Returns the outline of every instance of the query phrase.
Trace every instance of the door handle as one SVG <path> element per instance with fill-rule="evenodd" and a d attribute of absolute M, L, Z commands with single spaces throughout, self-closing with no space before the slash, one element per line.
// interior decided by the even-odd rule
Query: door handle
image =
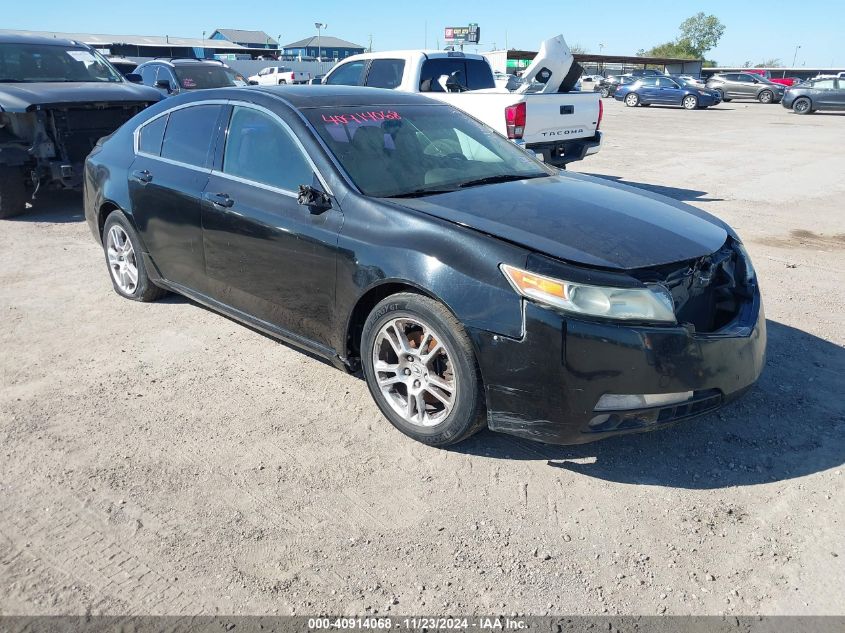
<path fill-rule="evenodd" d="M 203 197 L 206 200 L 217 206 L 225 208 L 231 208 L 234 204 L 234 200 L 225 193 L 205 193 Z"/>
<path fill-rule="evenodd" d="M 153 180 L 153 176 L 147 169 L 139 171 L 133 171 L 131 176 L 143 184 L 147 184 Z"/>

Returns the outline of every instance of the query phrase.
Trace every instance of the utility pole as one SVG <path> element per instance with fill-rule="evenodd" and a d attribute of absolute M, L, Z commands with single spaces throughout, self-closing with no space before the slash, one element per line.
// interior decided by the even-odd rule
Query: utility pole
<path fill-rule="evenodd" d="M 369 36 L 369 43 L 368 52 L 371 53 L 372 53 L 372 46 L 373 36 L 371 33 Z"/>
<path fill-rule="evenodd" d="M 327 28 L 327 24 L 315 22 L 315 27 L 317 30 L 317 35 L 318 53 L 317 57 L 318 61 L 318 74 L 322 74 L 321 44 L 321 29 Z"/>
<path fill-rule="evenodd" d="M 802 47 L 801 46 L 800 44 L 798 45 L 796 45 L 793 60 L 793 62 L 792 66 L 795 67 L 795 62 L 796 64 L 798 50 Z"/>

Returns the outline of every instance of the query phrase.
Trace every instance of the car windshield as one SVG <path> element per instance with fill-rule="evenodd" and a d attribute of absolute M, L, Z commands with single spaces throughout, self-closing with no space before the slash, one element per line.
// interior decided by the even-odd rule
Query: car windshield
<path fill-rule="evenodd" d="M 554 172 L 489 128 L 451 107 L 438 105 L 335 107 L 304 110 L 304 113 L 358 188 L 367 195 L 382 197 L 422 196 L 472 186 L 549 176 Z"/>
<path fill-rule="evenodd" d="M 94 50 L 82 47 L 71 47 L 49 44 L 1 43 L 0 48 L 0 82 L 13 83 L 54 82 L 123 82 L 122 76 L 110 65 L 106 59 Z"/>
<path fill-rule="evenodd" d="M 214 65 L 198 65 L 196 66 L 180 66 L 175 68 L 175 72 L 181 88 L 186 90 L 215 88 L 224 87 L 229 87 L 237 85 L 235 81 L 234 74 L 230 75 L 226 67 Z"/>

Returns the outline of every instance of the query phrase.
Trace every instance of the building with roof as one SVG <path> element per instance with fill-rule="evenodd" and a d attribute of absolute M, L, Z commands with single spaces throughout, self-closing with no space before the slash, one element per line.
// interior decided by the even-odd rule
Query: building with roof
<path fill-rule="evenodd" d="M 262 46 L 253 45 L 249 47 L 223 39 L 186 38 L 167 35 L 160 36 L 99 34 L 94 33 L 12 30 L 0 30 L 0 34 L 11 34 L 66 39 L 86 44 L 107 55 L 138 58 L 171 57 L 185 57 L 208 58 L 219 56 L 229 59 L 250 59 L 267 53 L 267 49 Z M 273 40 L 277 48 L 278 43 Z"/>
<path fill-rule="evenodd" d="M 270 49 L 278 52 L 279 45 L 277 40 L 273 38 L 263 31 L 251 30 L 225 29 L 217 29 L 211 34 L 210 39 L 214 40 L 230 42 L 246 48 L 257 49 Z"/>
<path fill-rule="evenodd" d="M 319 37 L 314 36 L 285 45 L 283 51 L 284 57 L 315 58 L 332 59 L 336 60 L 365 52 L 365 47 L 331 36 L 323 35 Z"/>

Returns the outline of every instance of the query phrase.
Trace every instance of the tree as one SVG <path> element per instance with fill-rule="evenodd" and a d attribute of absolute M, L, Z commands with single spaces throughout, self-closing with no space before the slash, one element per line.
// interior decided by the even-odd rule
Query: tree
<path fill-rule="evenodd" d="M 724 33 L 726 26 L 720 22 L 716 16 L 700 12 L 685 20 L 680 26 L 680 33 L 679 42 L 684 42 L 691 52 L 697 57 L 701 57 L 716 46 Z"/>
<path fill-rule="evenodd" d="M 569 46 L 571 54 L 584 54 L 588 53 L 587 49 L 578 43 Z"/>
<path fill-rule="evenodd" d="M 715 47 L 725 31 L 725 27 L 715 16 L 699 13 L 685 20 L 680 26 L 680 34 L 677 39 L 655 46 L 648 50 L 639 49 L 638 55 L 658 57 L 670 57 L 682 59 L 702 59 L 705 53 Z"/>
<path fill-rule="evenodd" d="M 759 63 L 755 65 L 755 68 L 777 68 L 782 67 L 781 59 L 775 58 L 770 58 Z"/>

